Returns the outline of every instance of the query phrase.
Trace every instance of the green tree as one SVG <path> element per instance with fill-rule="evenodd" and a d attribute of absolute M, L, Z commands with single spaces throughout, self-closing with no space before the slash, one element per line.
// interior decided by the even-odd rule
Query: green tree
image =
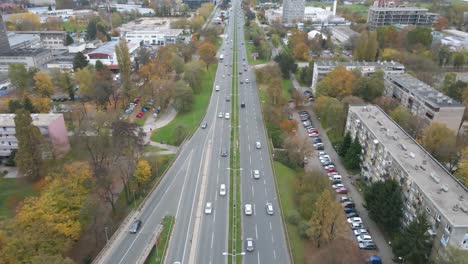
<path fill-rule="evenodd" d="M 371 102 L 378 97 L 382 96 L 384 91 L 384 86 L 383 73 L 384 72 L 380 71 L 375 74 L 369 77 L 361 77 L 357 79 L 353 86 L 353 94 L 360 97 L 366 101 Z"/>
<path fill-rule="evenodd" d="M 366 204 L 366 208 L 369 212 L 369 216 L 377 223 L 383 226 L 386 231 L 395 232 L 400 226 L 402 217 L 403 217 L 401 189 L 398 183 L 394 180 L 388 180 L 384 181 L 379 181 L 372 184 L 369 188 L 365 190 L 364 196 Z"/>
<path fill-rule="evenodd" d="M 278 48 L 279 44 L 280 46 L 281 40 L 281 39 L 279 35 L 277 34 L 272 34 L 271 38 L 271 42 L 274 47 L 277 48 Z"/>
<path fill-rule="evenodd" d="M 87 38 L 88 40 L 92 40 L 96 39 L 97 33 L 97 23 L 96 19 L 90 19 L 87 26 Z"/>
<path fill-rule="evenodd" d="M 428 257 L 430 254 L 432 242 L 429 233 L 427 232 L 431 227 L 426 218 L 424 214 L 419 214 L 416 218 L 403 229 L 402 233 L 398 235 L 394 242 L 392 244 L 394 255 L 398 257 L 402 257 L 406 263 L 419 264 L 423 264 L 428 263 Z"/>
<path fill-rule="evenodd" d="M 197 94 L 201 92 L 202 86 L 202 74 L 204 71 L 204 66 L 202 62 L 200 61 L 191 61 L 187 63 L 186 63 L 184 67 L 184 75 L 183 79 L 189 84 L 193 91 L 193 92 Z"/>
<path fill-rule="evenodd" d="M 430 264 L 466 264 L 468 259 L 468 252 L 465 251 L 450 245 L 448 246 L 447 246 L 442 254 L 438 254 L 438 256 L 430 258 Z"/>
<path fill-rule="evenodd" d="M 25 92 L 27 88 L 28 72 L 26 68 L 23 64 L 10 64 L 9 66 L 8 75 L 11 82 L 14 87 L 21 93 Z"/>
<path fill-rule="evenodd" d="M 86 57 L 83 53 L 79 52 L 75 55 L 73 62 L 73 66 L 74 70 L 81 69 L 87 66 L 88 65 L 88 61 Z"/>
<path fill-rule="evenodd" d="M 8 102 L 8 109 L 9 113 L 15 113 L 16 111 L 17 110 L 23 108 L 23 107 L 22 103 L 18 100 L 13 99 Z"/>
<path fill-rule="evenodd" d="M 456 81 L 456 74 L 454 73 L 447 73 L 447 74 L 444 79 L 443 86 L 442 84 L 442 89 L 446 95 L 460 102 L 464 101 L 463 100 L 463 95 L 464 91 L 468 89 L 468 83 L 464 82 L 460 80 Z"/>
<path fill-rule="evenodd" d="M 407 45 L 409 50 L 412 50 L 415 46 L 419 44 L 426 48 L 429 48 L 432 42 L 432 35 L 431 33 L 432 31 L 430 27 L 417 27 L 407 32 Z"/>
<path fill-rule="evenodd" d="M 342 142 L 339 147 L 338 153 L 341 157 L 345 157 L 346 154 L 350 147 L 352 143 L 352 138 L 350 132 L 348 131 L 345 136 Z"/>
<path fill-rule="evenodd" d="M 418 141 L 428 152 L 438 160 L 442 162 L 447 162 L 450 158 L 456 151 L 456 137 L 455 133 L 444 124 L 435 122 L 434 122 L 423 131 L 422 136 Z"/>
<path fill-rule="evenodd" d="M 131 85 L 130 81 L 131 71 L 131 60 L 127 43 L 125 39 L 121 39 L 117 45 L 115 47 L 115 51 L 119 67 L 120 77 L 122 81 L 122 86 L 124 95 L 127 100 L 130 100 L 131 94 L 130 95 Z"/>
<path fill-rule="evenodd" d="M 295 61 L 293 57 L 292 57 L 288 54 L 284 52 L 279 53 L 274 59 L 275 62 L 277 62 L 281 70 L 282 76 L 283 78 L 288 79 L 289 79 L 289 73 L 291 72 L 295 73 L 297 69 L 297 64 L 295 64 Z"/>
<path fill-rule="evenodd" d="M 64 92 L 68 93 L 69 96 L 73 101 L 75 97 L 75 92 L 73 80 L 70 73 L 66 72 L 65 72 L 61 74 L 61 75 L 58 82 L 59 86 L 62 90 Z"/>
<path fill-rule="evenodd" d="M 30 113 L 23 109 L 16 110 L 16 115 L 14 119 L 16 130 L 16 137 L 18 141 L 18 149 L 15 160 L 19 170 L 25 177 L 31 181 L 36 181 L 44 177 L 45 167 L 42 157 L 42 152 L 43 138 L 38 128 L 32 124 L 32 119 Z"/>
<path fill-rule="evenodd" d="M 23 103 L 22 105 L 25 110 L 31 113 L 36 113 L 38 112 L 36 108 L 34 106 L 32 102 L 30 97 L 29 96 L 25 96 L 24 101 L 23 99 Z"/>
<path fill-rule="evenodd" d="M 375 61 L 377 53 L 378 44 L 377 43 L 377 33 L 373 31 L 369 32 L 370 31 L 363 31 L 357 41 L 356 44 L 354 52 L 354 58 L 357 60 L 371 61 Z"/>
<path fill-rule="evenodd" d="M 347 168 L 351 170 L 359 170 L 360 166 L 360 162 L 361 150 L 362 148 L 359 141 L 359 138 L 356 136 L 353 142 L 349 148 L 345 156 L 344 163 Z"/>
<path fill-rule="evenodd" d="M 176 86 L 174 94 L 174 106 L 177 111 L 182 112 L 187 112 L 191 110 L 193 105 L 194 95 L 193 97 L 193 92 L 189 85 L 183 81 L 177 81 Z"/>
<path fill-rule="evenodd" d="M 66 46 L 73 44 L 74 42 L 73 38 L 68 34 L 67 33 L 66 40 Z"/>
<path fill-rule="evenodd" d="M 465 56 L 463 52 L 458 52 L 454 54 L 453 59 L 453 66 L 456 68 L 460 68 L 464 66 L 465 62 Z"/>

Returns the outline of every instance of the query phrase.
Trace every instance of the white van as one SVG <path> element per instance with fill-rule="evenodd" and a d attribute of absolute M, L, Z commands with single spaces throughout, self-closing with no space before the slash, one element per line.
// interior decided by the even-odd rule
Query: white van
<path fill-rule="evenodd" d="M 342 176 L 340 175 L 334 175 L 333 177 L 333 181 L 337 180 L 341 181 L 342 180 Z"/>

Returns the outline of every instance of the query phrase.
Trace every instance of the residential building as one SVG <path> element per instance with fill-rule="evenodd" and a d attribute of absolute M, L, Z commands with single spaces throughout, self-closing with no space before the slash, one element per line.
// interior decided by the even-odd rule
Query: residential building
<path fill-rule="evenodd" d="M 305 1 L 306 0 L 284 0 L 283 3 L 283 10 L 282 19 L 283 23 L 288 24 L 292 24 L 295 22 L 299 22 L 303 20 L 304 19 Z"/>
<path fill-rule="evenodd" d="M 314 65 L 311 88 L 314 92 L 319 79 L 320 80 L 337 67 L 337 66 L 342 65 L 349 71 L 356 69 L 360 70 L 363 75 L 367 76 L 372 74 L 381 69 L 385 74 L 392 73 L 404 73 L 405 69 L 404 65 L 397 62 L 391 61 L 363 62 L 355 61 L 344 62 L 336 61 L 318 61 L 314 63 Z"/>
<path fill-rule="evenodd" d="M 172 19 L 160 18 L 141 18 L 123 25 L 117 29 L 119 30 L 121 38 L 125 38 L 127 41 L 131 42 L 142 43 L 148 45 L 154 45 L 163 46 L 167 44 L 174 44 L 179 39 L 182 34 L 184 30 L 182 29 L 171 29 L 170 26 Z"/>
<path fill-rule="evenodd" d="M 54 154 L 58 155 L 66 153 L 70 148 L 67 131 L 65 124 L 64 119 L 62 114 L 31 114 L 32 122 L 34 126 L 38 127 L 46 142 L 51 144 Z M 0 114 L 0 157 L 9 157 L 14 149 L 18 149 L 18 141 L 14 134 L 16 134 L 14 118 L 16 114 Z"/>
<path fill-rule="evenodd" d="M 368 16 L 367 23 L 369 24 L 369 28 L 373 30 L 380 26 L 393 25 L 403 25 L 426 26 L 431 27 L 436 21 L 439 15 L 435 13 L 429 13 L 428 10 L 429 9 L 417 7 L 397 6 L 393 4 L 388 4 L 384 6 L 380 6 L 377 4 L 381 1 L 376 1 L 373 6 L 370 7 L 368 11 Z"/>
<path fill-rule="evenodd" d="M 371 183 L 393 179 L 397 181 L 401 187 L 403 202 L 402 206 L 404 211 L 403 226 L 407 225 L 416 218 L 417 214 L 422 213 L 426 215 L 431 226 L 428 232 L 431 236 L 433 245 L 432 250 L 432 256 L 442 254 L 444 249 L 449 245 L 462 250 L 468 250 L 468 199 L 468 189 L 457 179 L 452 175 L 420 145 L 412 138 L 393 120 L 381 109 L 374 105 L 350 105 L 346 125 L 346 131 L 351 133 L 352 138 L 358 138 L 362 147 L 361 162 L 361 176 L 363 180 Z"/>
<path fill-rule="evenodd" d="M 118 70 L 118 63 L 115 51 L 115 47 L 120 41 L 109 41 L 100 46 L 96 49 L 86 54 L 90 64 L 95 65 L 96 61 L 99 60 L 105 65 L 107 65 L 110 69 L 114 70 Z M 129 50 L 130 56 L 132 60 L 136 51 L 139 47 L 139 43 L 129 42 L 127 45 Z"/>
<path fill-rule="evenodd" d="M 425 119 L 427 123 L 436 122 L 444 124 L 456 133 L 459 131 L 463 118 L 465 108 L 463 104 L 454 100 L 443 94 L 434 88 L 422 82 L 409 74 L 404 73 L 402 74 L 388 74 L 384 76 L 385 90 L 385 95 L 393 98 L 409 109 L 412 113 Z"/>

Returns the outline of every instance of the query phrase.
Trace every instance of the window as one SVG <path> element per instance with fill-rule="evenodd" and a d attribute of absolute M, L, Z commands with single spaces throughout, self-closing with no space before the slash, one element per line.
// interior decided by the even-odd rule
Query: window
<path fill-rule="evenodd" d="M 425 116 L 432 120 L 434 118 L 434 114 L 430 112 L 426 112 Z"/>
<path fill-rule="evenodd" d="M 441 216 L 438 212 L 436 215 L 436 221 L 440 222 L 441 220 Z"/>
<path fill-rule="evenodd" d="M 431 212 L 430 208 L 428 207 L 425 208 L 425 209 L 428 214 L 432 213 Z"/>
<path fill-rule="evenodd" d="M 448 224 L 446 224 L 445 229 L 446 232 L 450 234 L 452 230 L 452 227 Z"/>

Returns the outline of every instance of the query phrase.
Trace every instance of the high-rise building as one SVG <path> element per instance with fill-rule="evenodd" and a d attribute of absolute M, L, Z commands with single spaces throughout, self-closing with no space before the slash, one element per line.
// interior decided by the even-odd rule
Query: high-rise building
<path fill-rule="evenodd" d="M 0 14 L 0 53 L 5 53 L 10 51 L 10 46 L 6 30 L 3 20 L 2 16 Z"/>
<path fill-rule="evenodd" d="M 282 16 L 283 23 L 290 24 L 294 23 L 295 22 L 299 22 L 303 20 L 304 16 L 305 4 L 305 0 L 284 0 L 283 5 L 283 18 Z"/>
<path fill-rule="evenodd" d="M 380 4 L 376 1 L 373 6 L 369 7 L 367 23 L 369 24 L 370 29 L 374 29 L 380 26 L 393 25 L 403 25 L 426 26 L 432 26 L 438 18 L 438 14 L 434 13 L 429 13 L 428 10 L 429 9 L 416 7 L 398 6 L 390 4 L 386 4 L 384 5 Z"/>

